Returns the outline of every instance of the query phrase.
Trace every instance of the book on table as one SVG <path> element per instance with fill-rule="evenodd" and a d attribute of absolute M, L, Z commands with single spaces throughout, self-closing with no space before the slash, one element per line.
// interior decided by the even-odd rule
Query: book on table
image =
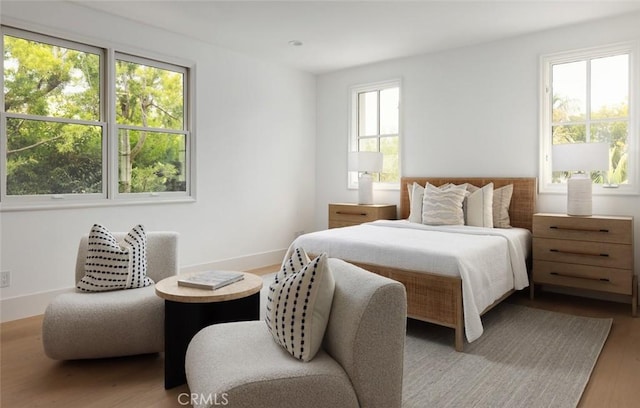
<path fill-rule="evenodd" d="M 240 272 L 228 271 L 213 270 L 194 274 L 190 276 L 178 279 L 178 285 L 180 286 L 198 288 L 213 290 L 221 288 L 241 280 L 244 278 L 244 274 Z"/>

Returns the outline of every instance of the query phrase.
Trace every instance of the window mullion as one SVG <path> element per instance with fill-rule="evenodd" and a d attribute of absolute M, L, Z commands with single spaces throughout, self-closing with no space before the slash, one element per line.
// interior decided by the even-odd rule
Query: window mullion
<path fill-rule="evenodd" d="M 589 143 L 591 140 L 591 113 L 591 95 L 592 91 L 591 74 L 591 58 L 588 57 L 586 67 L 587 71 L 586 76 L 586 113 L 585 122 L 586 129 L 585 142 Z"/>
<path fill-rule="evenodd" d="M 29 114 L 13 113 L 5 113 L 6 117 L 10 118 L 30 120 L 36 121 L 51 122 L 70 124 L 86 125 L 93 126 L 104 126 L 106 123 L 103 121 L 95 121 L 78 119 L 43 116 Z"/>
<path fill-rule="evenodd" d="M 117 191 L 118 169 L 118 153 L 117 132 L 115 106 L 116 101 L 115 92 L 115 50 L 111 48 L 106 50 L 106 55 L 104 67 L 106 73 L 104 82 L 105 86 L 104 99 L 105 113 L 108 123 L 106 135 L 106 139 L 104 143 L 105 156 L 105 162 L 104 167 L 106 171 L 105 183 L 106 187 L 107 199 L 114 200 Z"/>
<path fill-rule="evenodd" d="M 381 91 L 377 89 L 376 93 L 377 99 L 377 106 L 376 104 L 377 110 L 377 150 L 379 153 L 380 149 L 380 143 L 379 139 L 381 132 Z"/>
<path fill-rule="evenodd" d="M 187 135 L 189 132 L 185 130 L 171 129 L 160 128 L 154 127 L 147 127 L 131 125 L 119 124 L 114 125 L 119 129 L 142 131 L 162 133 L 173 134 Z"/>

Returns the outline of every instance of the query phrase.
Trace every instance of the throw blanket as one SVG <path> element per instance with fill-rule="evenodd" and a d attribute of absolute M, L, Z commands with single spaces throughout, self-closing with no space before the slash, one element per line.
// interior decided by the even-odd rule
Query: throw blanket
<path fill-rule="evenodd" d="M 480 314 L 484 309 L 512 289 L 520 290 L 528 286 L 526 259 L 530 246 L 530 231 L 518 228 L 502 229 L 462 226 L 430 226 L 409 222 L 405 220 L 391 221 L 382 220 L 356 226 L 324 230 L 300 236 L 292 243 L 292 247 L 303 247 L 307 252 L 317 254 L 325 252 L 331 257 L 395 268 L 461 277 L 462 287 L 465 333 L 468 341 L 472 342 L 481 336 L 483 330 Z"/>

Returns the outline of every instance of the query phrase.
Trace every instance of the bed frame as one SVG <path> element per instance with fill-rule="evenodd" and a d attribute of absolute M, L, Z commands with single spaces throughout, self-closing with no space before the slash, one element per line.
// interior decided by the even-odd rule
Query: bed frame
<path fill-rule="evenodd" d="M 464 326 L 462 301 L 462 289 L 461 278 L 394 268 L 364 263 L 348 261 L 365 269 L 383 276 L 399 281 L 405 285 L 407 292 L 407 311 L 408 317 L 452 328 L 455 330 L 455 348 L 458 352 L 463 350 L 464 340 Z M 537 190 L 537 178 L 486 178 L 402 177 L 400 188 L 400 209 L 399 218 L 405 219 L 409 216 L 410 206 L 407 186 L 416 182 L 423 185 L 428 182 L 436 186 L 448 183 L 460 184 L 469 183 L 481 187 L 493 181 L 495 189 L 512 183 L 514 187 L 509 210 L 510 224 L 515 227 L 525 228 L 531 230 Z M 485 313 L 514 292 L 513 289 L 484 310 L 481 314 Z"/>

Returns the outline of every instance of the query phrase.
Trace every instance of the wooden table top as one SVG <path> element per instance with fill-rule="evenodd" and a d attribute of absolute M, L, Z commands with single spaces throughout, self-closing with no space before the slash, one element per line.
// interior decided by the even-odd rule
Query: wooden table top
<path fill-rule="evenodd" d="M 213 290 L 179 286 L 177 282 L 178 279 L 202 272 L 191 272 L 177 275 L 166 278 L 155 284 L 155 291 L 158 296 L 166 300 L 185 303 L 202 303 L 221 302 L 231 300 L 238 299 L 252 295 L 260 291 L 263 285 L 263 281 L 261 277 L 250 273 L 244 272 L 244 279 L 218 289 Z"/>

